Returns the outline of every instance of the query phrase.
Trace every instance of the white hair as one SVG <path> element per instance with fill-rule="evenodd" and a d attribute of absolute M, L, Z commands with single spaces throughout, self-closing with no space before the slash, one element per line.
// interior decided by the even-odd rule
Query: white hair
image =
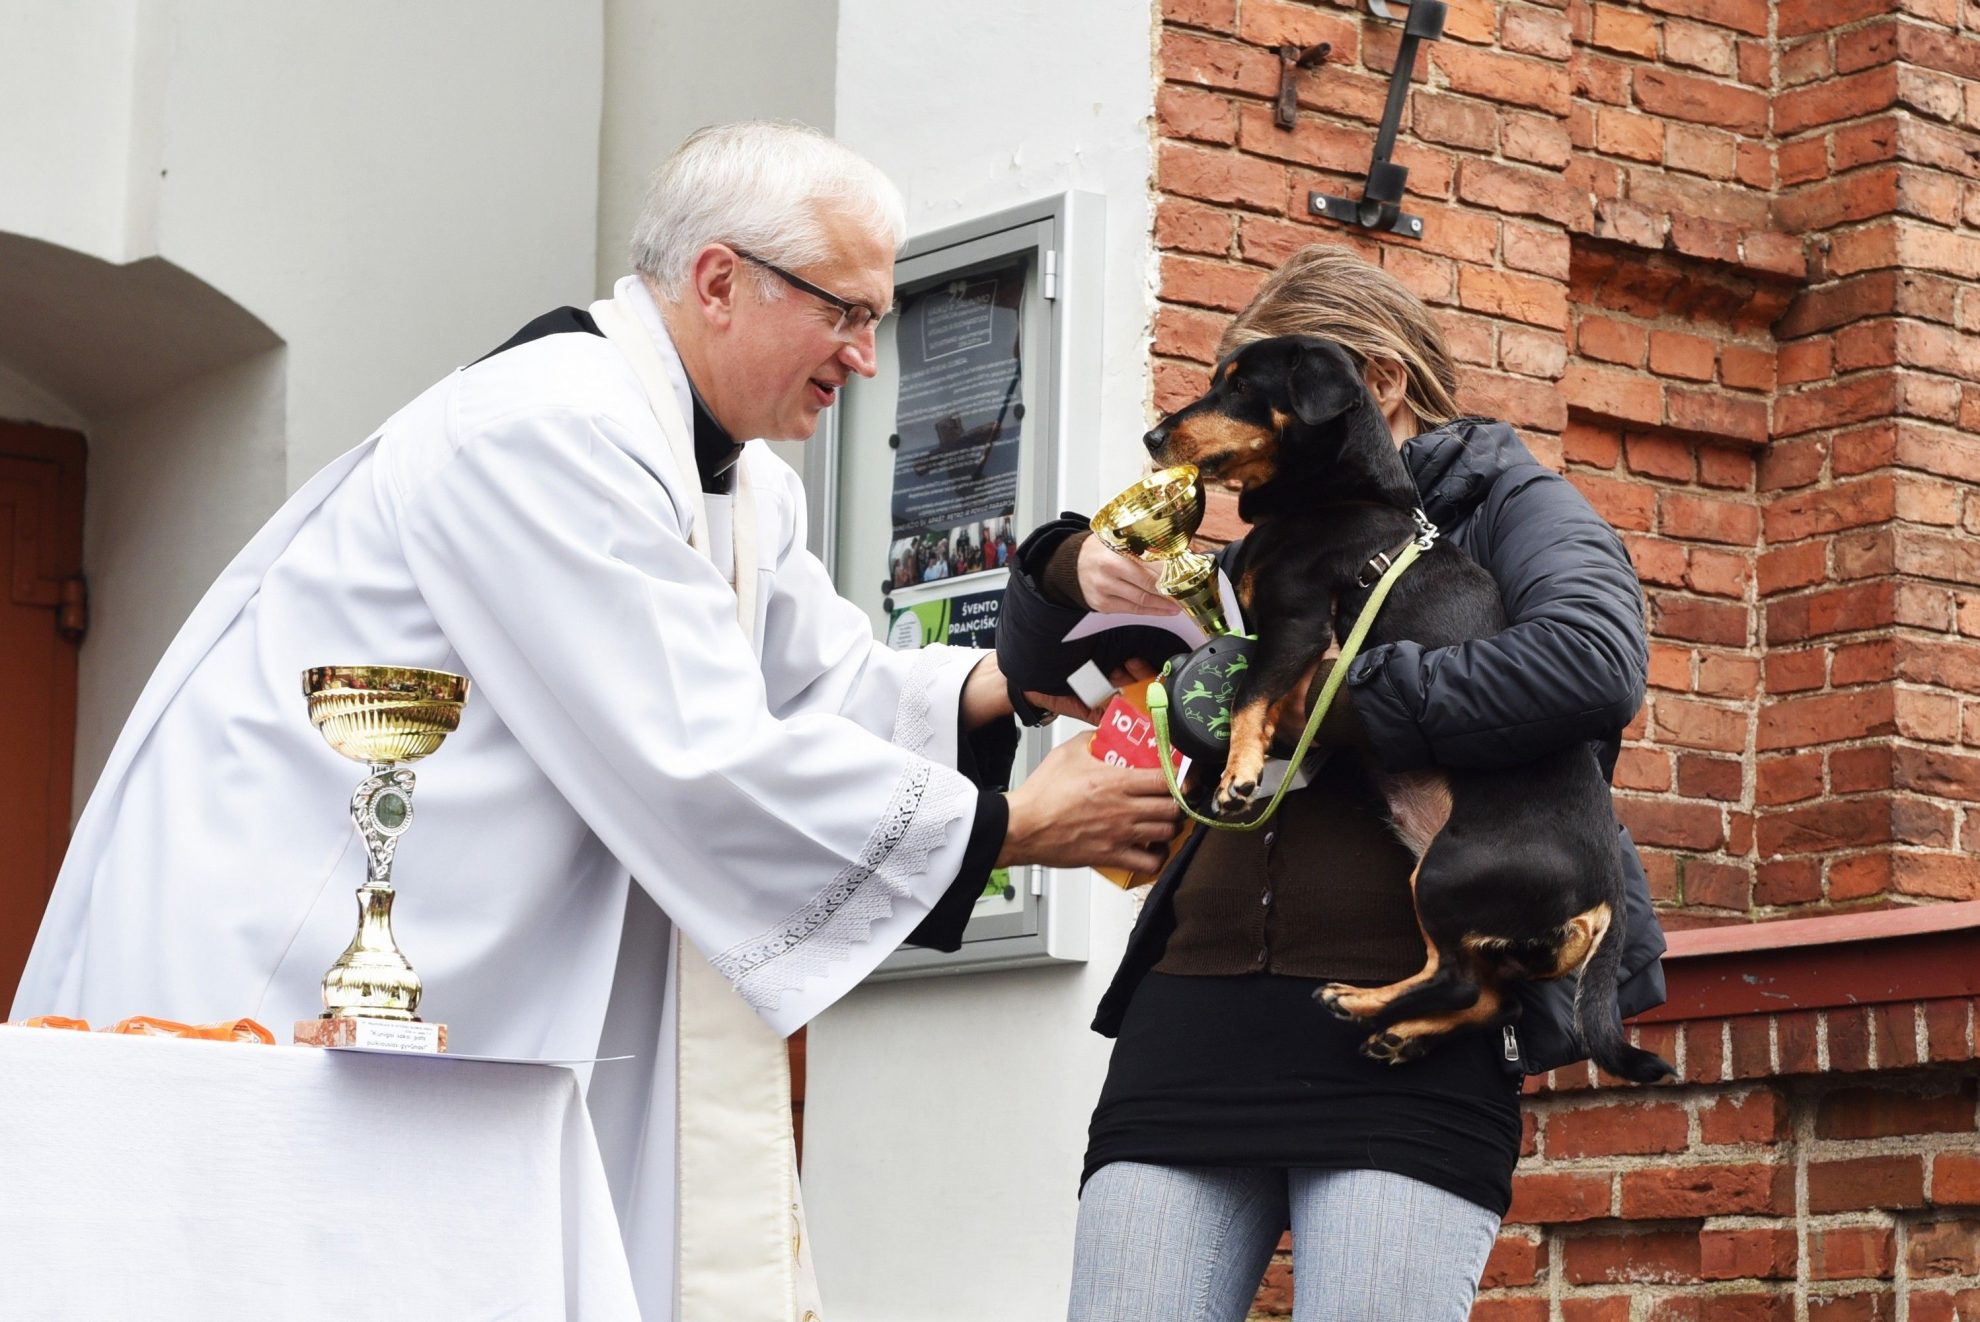
<path fill-rule="evenodd" d="M 676 301 L 690 278 L 696 256 L 711 242 L 725 243 L 780 266 L 800 268 L 829 260 L 832 255 L 821 221 L 824 214 L 838 211 L 889 239 L 897 252 L 906 238 L 905 206 L 899 190 L 870 162 L 818 130 L 793 122 L 744 121 L 701 128 L 689 136 L 651 178 L 633 233 L 629 252 L 634 270 L 648 275 L 667 299 Z M 784 285 L 768 272 L 750 266 L 758 290 L 768 297 L 780 297 Z"/>

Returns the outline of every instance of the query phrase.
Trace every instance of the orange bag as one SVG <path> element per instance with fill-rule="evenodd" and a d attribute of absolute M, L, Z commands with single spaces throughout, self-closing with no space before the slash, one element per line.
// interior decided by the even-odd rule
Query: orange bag
<path fill-rule="evenodd" d="M 147 1016 L 132 1016 L 103 1031 L 120 1034 L 164 1036 L 208 1040 L 254 1042 L 272 1045 L 275 1040 L 270 1031 L 253 1020 L 245 1018 L 203 1025 L 188 1025 Z"/>
<path fill-rule="evenodd" d="M 21 1021 L 19 1026 L 72 1030 L 90 1032 L 90 1026 L 86 1020 L 54 1015 L 34 1017 Z"/>

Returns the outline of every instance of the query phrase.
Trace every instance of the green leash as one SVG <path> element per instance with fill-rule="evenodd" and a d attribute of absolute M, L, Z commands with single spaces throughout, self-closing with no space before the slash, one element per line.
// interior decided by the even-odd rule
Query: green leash
<path fill-rule="evenodd" d="M 1170 794 L 1183 812 L 1198 823 L 1217 829 L 1239 831 L 1258 830 L 1275 814 L 1315 736 L 1390 589 L 1413 562 L 1435 540 L 1436 530 L 1425 521 L 1426 532 L 1406 545 L 1380 577 L 1341 648 L 1291 758 L 1290 768 L 1262 814 L 1250 821 L 1235 823 L 1202 815 L 1188 805 L 1177 782 L 1171 750 L 1168 719 L 1168 694 L 1159 679 L 1147 691 L 1147 705 L 1156 730 L 1161 766 Z"/>

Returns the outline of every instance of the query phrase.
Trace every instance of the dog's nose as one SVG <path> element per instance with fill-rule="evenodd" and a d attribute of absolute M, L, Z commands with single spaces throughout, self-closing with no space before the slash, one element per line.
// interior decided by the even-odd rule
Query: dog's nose
<path fill-rule="evenodd" d="M 1151 455 L 1157 454 L 1165 444 L 1169 433 L 1168 426 L 1166 422 L 1148 431 L 1144 436 L 1144 445 Z"/>

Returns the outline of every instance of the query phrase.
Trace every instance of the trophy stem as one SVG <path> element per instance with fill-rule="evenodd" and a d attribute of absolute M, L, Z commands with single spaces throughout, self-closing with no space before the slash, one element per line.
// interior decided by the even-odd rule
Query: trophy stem
<path fill-rule="evenodd" d="M 412 822 L 412 793 L 417 779 L 409 769 L 373 761 L 370 776 L 355 790 L 350 815 L 367 851 L 367 877 L 356 893 L 359 911 L 357 931 L 347 949 L 326 974 L 321 984 L 325 1019 L 352 1018 L 418 1021 L 417 1010 L 422 991 L 421 981 L 399 949 L 392 930 L 391 911 L 395 894 L 390 877 L 397 841 Z"/>
<path fill-rule="evenodd" d="M 1214 558 L 1188 550 L 1165 560 L 1156 590 L 1178 601 L 1190 617 L 1213 639 L 1230 631 L 1222 608 L 1220 588 Z"/>

